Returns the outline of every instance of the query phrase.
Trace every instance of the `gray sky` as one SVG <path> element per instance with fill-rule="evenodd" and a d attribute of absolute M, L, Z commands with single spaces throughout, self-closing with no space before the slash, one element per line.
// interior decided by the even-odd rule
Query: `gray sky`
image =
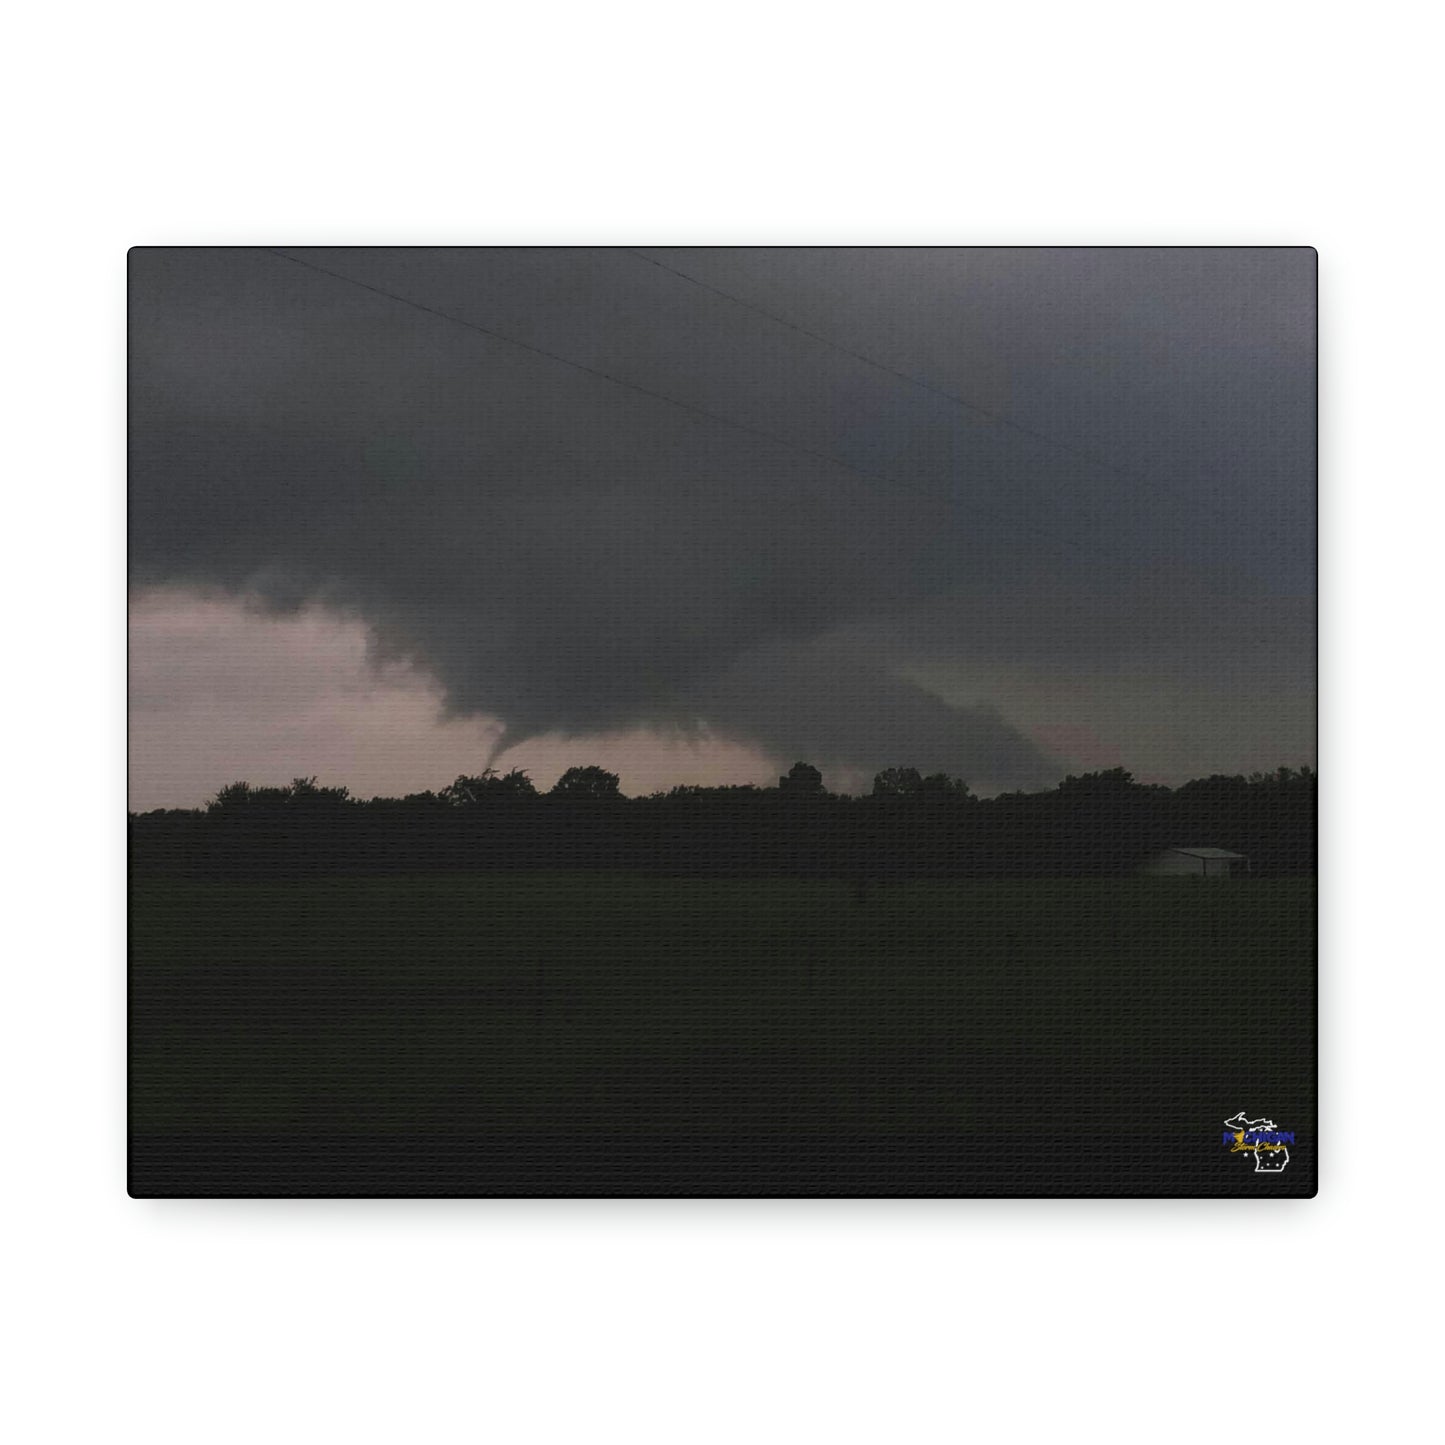
<path fill-rule="evenodd" d="M 891 763 L 959 773 L 981 791 L 1048 785 L 1068 771 L 1121 764 L 1154 781 L 1314 761 L 1314 253 L 1307 250 L 659 249 L 646 252 L 701 286 L 626 250 L 293 250 L 358 286 L 261 250 L 140 250 L 131 254 L 132 807 L 194 804 L 234 777 L 263 783 L 311 772 L 363 794 L 433 788 L 489 760 L 530 767 L 543 785 L 570 762 L 604 762 L 635 792 L 683 781 L 765 781 L 797 757 L 820 763 L 835 786 L 856 786 Z M 377 287 L 575 362 L 576 366 L 482 334 L 363 287 Z"/>

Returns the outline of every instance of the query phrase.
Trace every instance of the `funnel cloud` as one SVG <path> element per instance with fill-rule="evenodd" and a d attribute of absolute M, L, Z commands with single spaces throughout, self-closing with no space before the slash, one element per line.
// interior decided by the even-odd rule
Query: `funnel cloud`
<path fill-rule="evenodd" d="M 1068 749 L 1080 729 L 1142 775 L 1171 782 L 1203 772 L 1313 761 L 1314 254 L 1307 250 L 671 249 L 160 249 L 131 253 L 130 556 L 135 594 L 197 596 L 281 618 L 329 617 L 363 630 L 374 666 L 425 680 L 446 726 L 475 721 L 478 766 L 534 740 L 634 735 L 744 747 L 783 764 L 805 757 L 845 782 L 897 764 L 963 776 L 981 792 L 1047 786 L 1080 761 Z M 183 703 L 158 692 L 145 714 Z M 319 771 L 278 755 L 278 771 Z"/>

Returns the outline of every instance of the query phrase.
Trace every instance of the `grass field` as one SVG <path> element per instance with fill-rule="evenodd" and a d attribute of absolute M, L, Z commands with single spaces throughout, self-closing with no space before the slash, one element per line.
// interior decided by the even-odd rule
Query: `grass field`
<path fill-rule="evenodd" d="M 1141 1128 L 1211 1131 L 1240 1107 L 1303 1123 L 1314 1114 L 1314 886 L 1312 881 L 1064 880 L 875 885 L 861 903 L 841 881 L 661 879 L 620 873 L 321 878 L 295 883 L 212 885 L 138 876 L 132 887 L 131 1115 L 133 1132 L 158 1136 L 357 1135 L 514 1131 L 628 1135 L 1004 1133 L 1025 1137 Z"/>

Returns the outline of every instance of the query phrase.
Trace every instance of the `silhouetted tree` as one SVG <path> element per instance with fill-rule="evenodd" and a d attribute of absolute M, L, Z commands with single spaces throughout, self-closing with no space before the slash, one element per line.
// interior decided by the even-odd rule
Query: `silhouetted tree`
<path fill-rule="evenodd" d="M 873 780 L 872 796 L 909 796 L 919 794 L 923 787 L 923 780 L 918 770 L 910 767 L 892 767 L 879 772 Z"/>
<path fill-rule="evenodd" d="M 822 774 L 818 769 L 806 763 L 800 761 L 795 763 L 788 773 L 779 779 L 779 789 L 785 793 L 800 796 L 822 796 L 824 792 Z"/>
<path fill-rule="evenodd" d="M 244 781 L 233 782 L 220 789 L 206 805 L 208 812 L 232 813 L 243 810 L 251 811 L 298 807 L 332 806 L 353 801 L 347 787 L 318 787 L 316 776 L 295 778 L 290 785 L 282 787 L 255 787 Z"/>
<path fill-rule="evenodd" d="M 251 802 L 252 790 L 250 784 L 244 781 L 236 781 L 222 787 L 205 805 L 210 812 L 233 811 L 246 806 Z"/>
<path fill-rule="evenodd" d="M 242 811 L 275 810 L 285 805 L 292 796 L 293 788 L 271 786 L 255 787 L 244 781 L 238 781 L 221 788 L 216 795 L 207 805 L 208 811 L 230 813 Z"/>
<path fill-rule="evenodd" d="M 383 812 L 403 810 L 414 812 L 423 812 L 431 810 L 438 810 L 448 805 L 449 800 L 444 797 L 445 790 L 440 794 L 429 790 L 424 792 L 408 794 L 400 798 L 390 797 L 374 797 L 362 805 L 368 809 Z"/>
<path fill-rule="evenodd" d="M 551 790 L 551 795 L 575 799 L 600 800 L 620 797 L 620 781 L 618 776 L 597 766 L 570 767 L 561 776 Z"/>
<path fill-rule="evenodd" d="M 799 761 L 773 788 L 681 786 L 648 798 L 624 799 L 616 775 L 596 766 L 568 768 L 551 791 L 558 805 L 544 805 L 523 769 L 461 776 L 440 792 L 361 801 L 306 776 L 280 787 L 231 782 L 196 810 L 156 810 L 130 819 L 135 866 L 215 877 L 272 877 L 311 872 L 621 867 L 707 873 L 825 875 L 837 878 L 1124 876 L 1161 848 L 1199 843 L 1246 854 L 1255 879 L 1314 873 L 1317 778 L 1310 768 L 1286 767 L 1242 777 L 1215 775 L 1170 788 L 1137 782 L 1123 767 L 1066 778 L 1056 788 L 976 799 L 961 779 L 899 766 L 879 772 L 869 798 L 830 795 L 818 768 Z"/>
<path fill-rule="evenodd" d="M 514 768 L 503 776 L 494 769 L 489 767 L 480 775 L 460 775 L 439 795 L 454 807 L 473 807 L 490 800 L 536 796 L 537 790 L 525 770 Z"/>
<path fill-rule="evenodd" d="M 1104 794 L 1115 793 L 1137 786 L 1131 772 L 1121 767 L 1077 776 L 1069 775 L 1059 783 L 1058 790 L 1060 794 L 1079 793 Z"/>
<path fill-rule="evenodd" d="M 350 801 L 349 789 L 345 786 L 331 787 L 319 787 L 315 776 L 294 778 L 289 790 L 287 800 L 290 805 L 307 807 L 334 806 Z"/>
<path fill-rule="evenodd" d="M 962 779 L 940 772 L 924 777 L 921 781 L 921 792 L 931 797 L 943 797 L 976 801 L 968 783 Z"/>

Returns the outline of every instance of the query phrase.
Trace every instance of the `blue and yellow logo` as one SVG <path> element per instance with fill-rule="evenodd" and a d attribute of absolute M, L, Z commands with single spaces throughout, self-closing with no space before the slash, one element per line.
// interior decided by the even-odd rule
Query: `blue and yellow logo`
<path fill-rule="evenodd" d="M 1278 1173 L 1283 1171 L 1289 1162 L 1289 1147 L 1296 1142 L 1294 1131 L 1280 1129 L 1273 1120 L 1267 1118 L 1251 1119 L 1242 1111 L 1234 1117 L 1226 1120 L 1222 1143 L 1229 1148 L 1231 1153 L 1250 1153 L 1254 1160 L 1254 1171 L 1261 1173 Z"/>

